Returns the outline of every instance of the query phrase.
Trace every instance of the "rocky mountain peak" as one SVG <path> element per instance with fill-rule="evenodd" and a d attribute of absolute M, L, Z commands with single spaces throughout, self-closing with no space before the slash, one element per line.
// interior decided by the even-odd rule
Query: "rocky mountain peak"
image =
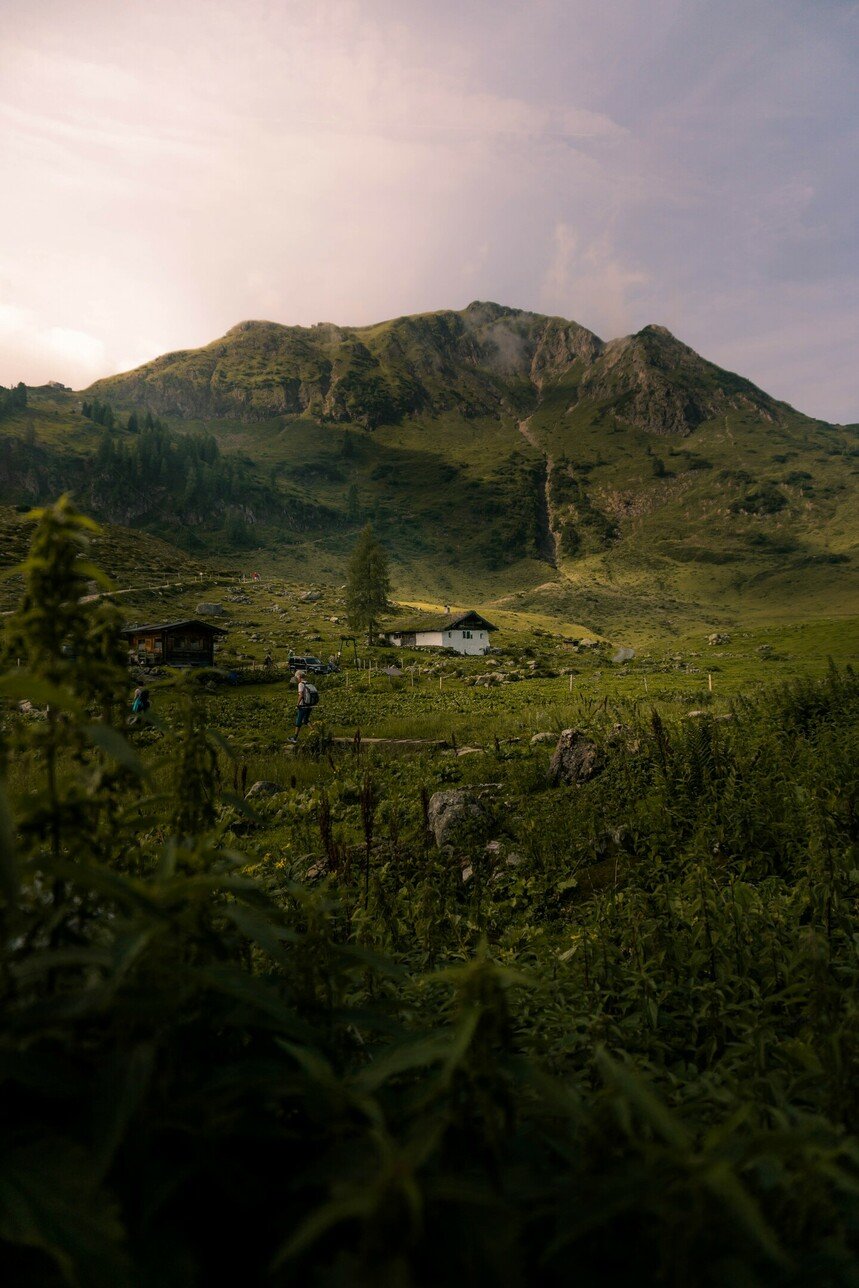
<path fill-rule="evenodd" d="M 734 407 L 751 407 L 773 420 L 782 406 L 748 382 L 707 362 L 660 324 L 650 324 L 631 336 L 607 342 L 576 322 L 475 299 L 463 310 L 407 316 L 372 326 L 342 327 L 329 323 L 297 328 L 261 320 L 240 321 L 222 339 L 200 349 L 166 355 L 129 373 L 93 385 L 93 394 L 169 416 L 260 420 L 279 415 L 309 414 L 328 420 L 372 427 L 416 415 L 496 416 L 539 404 L 549 385 L 568 382 L 571 404 L 586 402 L 614 408 L 617 420 L 655 433 L 688 435 L 697 425 Z"/>

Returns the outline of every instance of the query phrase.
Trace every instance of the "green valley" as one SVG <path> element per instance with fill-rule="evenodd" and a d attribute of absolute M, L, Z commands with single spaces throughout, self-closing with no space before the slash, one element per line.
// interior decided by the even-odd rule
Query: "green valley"
<path fill-rule="evenodd" d="M 166 355 L 130 373 L 100 381 L 84 396 L 52 387 L 29 391 L 26 405 L 7 408 L 0 440 L 0 500 L 12 506 L 43 501 L 67 489 L 98 518 L 156 536 L 210 566 L 247 567 L 338 583 L 359 527 L 370 520 L 391 555 L 395 594 L 403 601 L 433 604 L 451 602 L 534 613 L 559 622 L 585 622 L 593 632 L 639 638 L 730 623 L 832 616 L 855 610 L 859 588 L 855 554 L 859 520 L 859 441 L 855 426 L 835 426 L 809 418 L 702 358 L 659 326 L 607 344 L 577 323 L 477 302 L 464 310 L 404 318 L 365 328 L 244 322 L 204 349 Z M 93 407 L 109 407 L 111 425 L 92 418 Z"/>

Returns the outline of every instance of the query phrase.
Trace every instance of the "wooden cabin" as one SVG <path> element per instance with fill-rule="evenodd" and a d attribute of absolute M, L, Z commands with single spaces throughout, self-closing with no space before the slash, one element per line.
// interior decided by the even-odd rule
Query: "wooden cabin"
<path fill-rule="evenodd" d="M 490 647 L 489 633 L 499 629 L 473 610 L 464 613 L 441 616 L 437 618 L 426 617 L 420 622 L 392 627 L 387 634 L 389 641 L 393 646 L 415 648 L 447 648 L 466 655 L 478 655 L 487 653 Z"/>
<path fill-rule="evenodd" d="M 128 643 L 130 658 L 149 665 L 181 666 L 212 666 L 214 662 L 214 650 L 216 637 L 227 635 L 226 630 L 198 619 L 191 619 L 159 624 L 151 624 L 127 627 L 121 633 Z"/>

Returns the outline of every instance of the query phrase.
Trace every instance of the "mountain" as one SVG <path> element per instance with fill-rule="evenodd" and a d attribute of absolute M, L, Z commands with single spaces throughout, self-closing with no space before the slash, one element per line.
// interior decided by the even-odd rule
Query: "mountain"
<path fill-rule="evenodd" d="M 422 414 L 458 413 L 468 418 L 533 408 L 546 384 L 576 372 L 578 400 L 598 403 L 613 400 L 615 412 L 633 425 L 660 433 L 686 433 L 707 419 L 747 406 L 774 420 L 784 407 L 750 383 L 705 361 L 661 327 L 651 325 L 635 335 L 607 343 L 577 323 L 477 301 L 463 310 L 407 317 L 369 327 L 349 328 L 326 324 L 306 328 L 251 321 L 238 324 L 221 339 L 201 349 L 167 354 L 125 375 L 95 383 L 90 394 L 147 407 L 160 414 L 197 419 L 229 417 L 255 421 L 278 415 L 310 414 L 328 421 L 374 427 Z"/>
<path fill-rule="evenodd" d="M 33 502 L 70 487 L 84 507 L 111 522 L 143 529 L 220 564 L 269 566 L 290 576 L 339 581 L 360 526 L 370 519 L 390 552 L 396 593 L 403 599 L 519 609 L 609 633 L 675 629 L 680 624 L 846 613 L 856 601 L 859 504 L 857 426 L 833 426 L 803 415 L 742 378 L 705 360 L 659 325 L 607 343 L 577 323 L 484 302 L 461 310 L 402 318 L 369 327 L 290 327 L 246 321 L 203 349 L 165 355 L 129 373 L 99 381 L 81 396 L 53 388 L 29 392 L 28 406 L 7 414 L 0 437 L 0 503 Z"/>

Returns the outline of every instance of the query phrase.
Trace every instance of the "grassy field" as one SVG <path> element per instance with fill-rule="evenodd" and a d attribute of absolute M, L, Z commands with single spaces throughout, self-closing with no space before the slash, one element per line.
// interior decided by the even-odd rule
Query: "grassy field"
<path fill-rule="evenodd" d="M 534 734 L 558 734 L 562 728 L 602 729 L 613 723 L 647 720 L 655 709 L 666 721 L 687 721 L 691 712 L 728 716 L 738 697 L 753 697 L 799 677 L 823 678 L 831 661 L 840 667 L 859 663 L 859 617 L 765 626 L 730 632 L 727 643 L 710 646 L 704 633 L 658 639 L 629 636 L 584 649 L 569 641 L 594 637 L 581 627 L 568 634 L 527 613 L 498 612 L 493 652 L 485 658 L 465 658 L 447 653 L 358 646 L 360 669 L 354 668 L 351 644 L 344 647 L 344 670 L 318 679 L 321 701 L 314 715 L 311 749 L 334 739 L 413 739 L 445 742 L 445 748 L 366 745 L 359 765 L 348 745 L 336 745 L 327 755 L 293 753 L 286 741 L 291 732 L 296 690 L 285 664 L 288 651 L 327 658 L 336 654 L 346 632 L 342 594 L 322 585 L 268 579 L 257 582 L 224 577 L 120 597 L 126 620 L 168 620 L 193 614 L 199 599 L 223 604 L 228 634 L 215 659 L 222 669 L 237 668 L 243 682 L 235 686 L 221 684 L 202 696 L 208 724 L 229 742 L 236 759 L 221 768 L 227 778 L 237 774 L 248 784 L 260 778 L 314 793 L 353 778 L 360 767 L 368 767 L 392 788 L 405 762 L 420 767 L 420 785 L 430 792 L 449 784 L 504 779 L 511 765 L 517 774 L 526 766 L 532 788 L 542 793 L 554 741 L 531 746 Z M 170 677 L 151 682 L 155 710 L 169 720 L 176 716 L 177 692 Z M 283 826 L 256 838 L 262 846 L 295 844 Z M 636 648 L 635 658 L 619 664 L 612 661 L 618 643 Z M 491 672 L 505 678 L 484 686 L 479 680 Z M 275 663 L 270 672 L 261 665 L 267 653 Z M 307 591 L 320 596 L 314 603 L 301 602 Z M 398 677 L 384 674 L 391 664 L 402 669 Z M 410 805 L 419 808 L 416 782 Z"/>
<path fill-rule="evenodd" d="M 342 631 L 339 592 L 276 579 L 243 584 L 232 575 L 138 591 L 121 602 L 133 617 L 185 616 L 197 596 L 224 604 L 230 629 L 217 671 L 151 676 L 151 718 L 127 724 L 130 684 L 109 603 L 84 595 L 88 575 L 74 567 L 75 519 L 62 507 L 46 519 L 39 556 L 27 563 L 27 608 L 5 620 L 6 664 L 0 677 L 0 1067 L 0 1271 L 15 1285 L 209 1283 L 225 1278 L 278 1285 L 499 1286 L 634 1283 L 853 1288 L 857 1250 L 856 923 L 857 620 L 845 617 L 737 630 L 711 646 L 703 633 L 643 641 L 630 662 L 613 663 L 615 646 L 508 611 L 486 659 L 359 648 L 359 666 L 319 680 L 321 702 L 296 749 L 287 744 L 296 692 L 282 671 L 287 646 L 327 655 Z M 552 778 L 549 763 L 559 731 L 573 725 L 581 758 Z"/>

